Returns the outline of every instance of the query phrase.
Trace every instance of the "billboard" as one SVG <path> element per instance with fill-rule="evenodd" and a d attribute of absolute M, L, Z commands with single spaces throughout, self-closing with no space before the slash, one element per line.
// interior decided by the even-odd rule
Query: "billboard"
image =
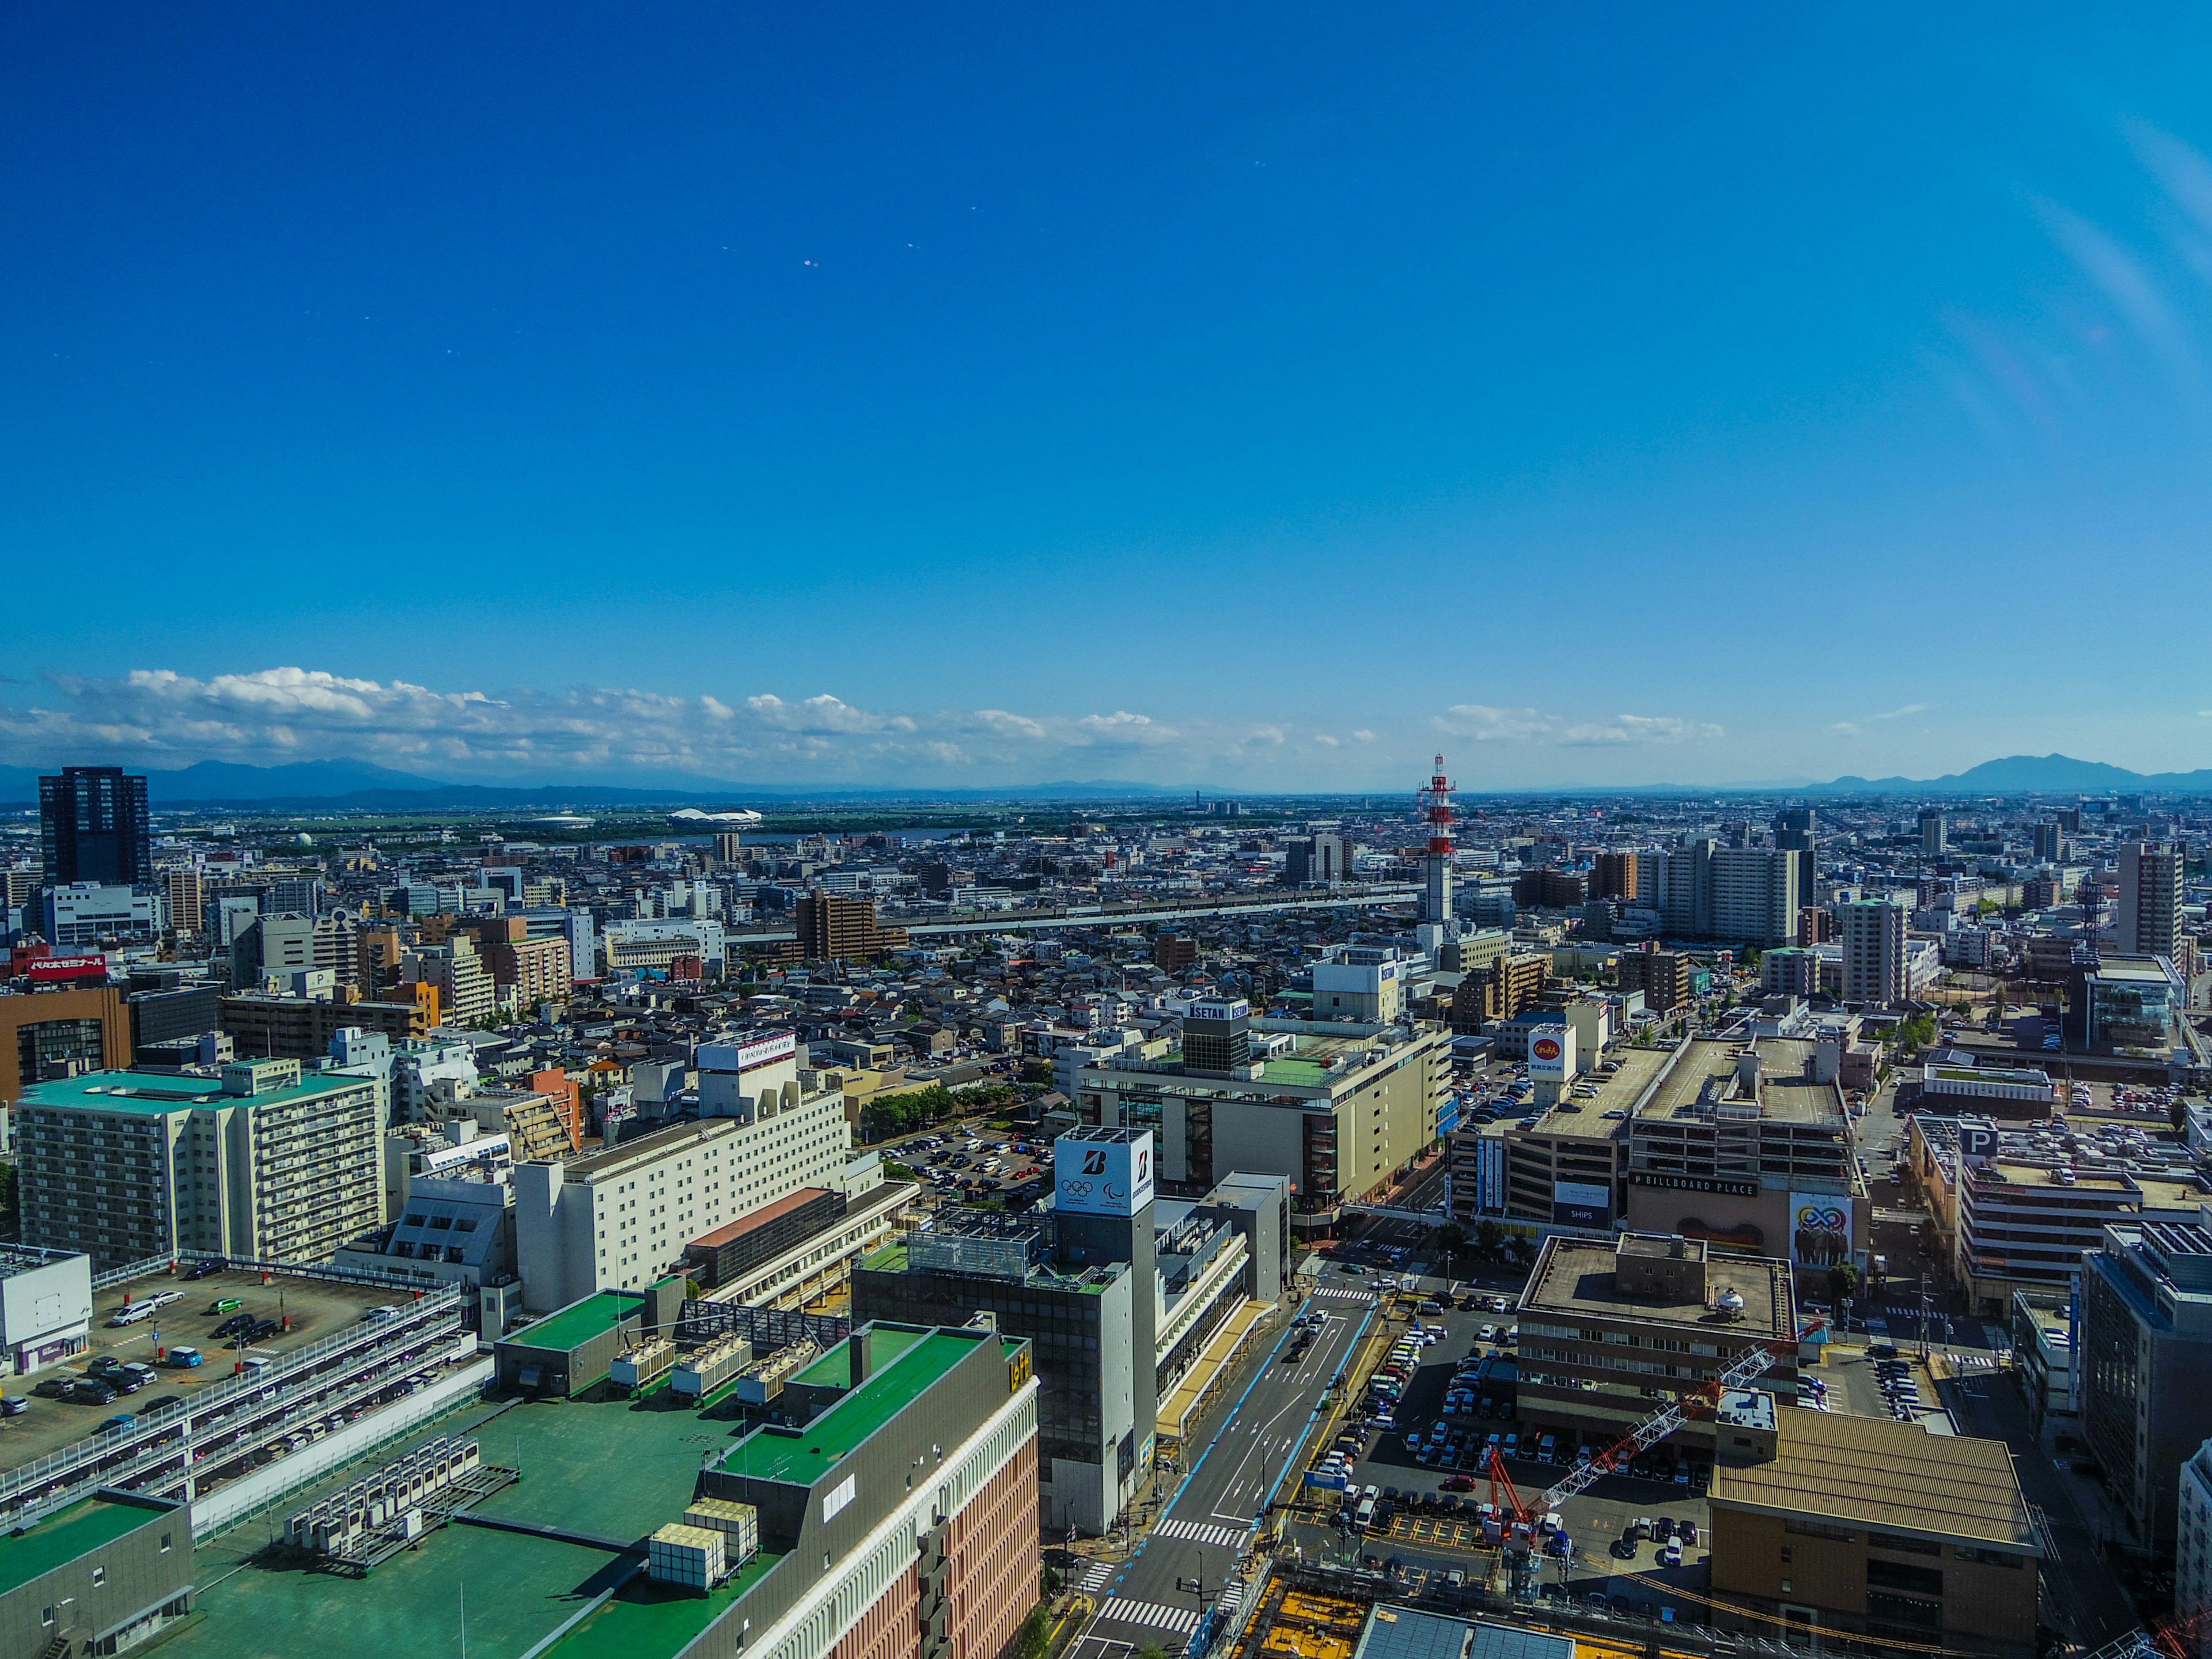
<path fill-rule="evenodd" d="M 1559 1181 L 1555 1182 L 1553 1220 L 1555 1224 L 1597 1229 L 1611 1226 L 1612 1189 L 1607 1184 Z"/>
<path fill-rule="evenodd" d="M 1477 1210 L 1483 1214 L 1503 1214 L 1506 1206 L 1506 1146 L 1502 1136 L 1485 1135 L 1477 1142 L 1475 1178 Z"/>
<path fill-rule="evenodd" d="M 1575 1074 L 1575 1042 L 1572 1029 L 1565 1025 L 1543 1025 L 1532 1029 L 1528 1041 L 1528 1074 L 1533 1079 L 1563 1083 Z"/>
<path fill-rule="evenodd" d="M 27 975 L 34 982 L 64 981 L 92 977 L 106 978 L 109 969 L 105 955 L 49 957 L 32 961 L 27 969 Z"/>
<path fill-rule="evenodd" d="M 1962 1122 L 1958 1128 L 1958 1143 L 1962 1167 L 1973 1168 L 1995 1157 L 1999 1150 L 1999 1134 L 1994 1125 Z"/>
<path fill-rule="evenodd" d="M 1066 1135 L 1054 1141 L 1054 1207 L 1060 1212 L 1127 1218 L 1154 1198 L 1153 1139 L 1150 1130 L 1127 1132 L 1127 1139 L 1094 1139 Z"/>
<path fill-rule="evenodd" d="M 1850 1199 L 1838 1194 L 1792 1193 L 1790 1198 L 1790 1258 L 1794 1266 L 1802 1268 L 1825 1269 L 1854 1259 Z"/>

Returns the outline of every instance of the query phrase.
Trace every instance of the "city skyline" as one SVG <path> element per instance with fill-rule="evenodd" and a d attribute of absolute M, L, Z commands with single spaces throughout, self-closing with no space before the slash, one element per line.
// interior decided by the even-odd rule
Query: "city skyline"
<path fill-rule="evenodd" d="M 434 16 L 350 18 L 249 9 L 190 30 L 27 14 L 7 23 L 14 254 L 0 263 L 0 338 L 17 391 L 0 416 L 0 517 L 21 626 L 0 692 L 0 764 L 99 753 L 135 765 L 343 757 L 460 776 L 660 772 L 766 781 L 970 786 L 1076 776 L 1289 790 L 1395 787 L 1442 745 L 1479 787 L 1942 775 L 2000 755 L 2060 751 L 2154 773 L 2212 763 L 2212 686 L 2191 647 L 2212 581 L 2200 548 L 2212 414 L 2212 113 L 2187 70 L 2212 41 L 2206 19 L 1913 18 L 1910 55 L 1883 20 L 1376 16 L 1351 37 L 1321 12 L 974 20 L 695 18 L 642 27 L 556 8 L 523 54 L 497 21 Z"/>

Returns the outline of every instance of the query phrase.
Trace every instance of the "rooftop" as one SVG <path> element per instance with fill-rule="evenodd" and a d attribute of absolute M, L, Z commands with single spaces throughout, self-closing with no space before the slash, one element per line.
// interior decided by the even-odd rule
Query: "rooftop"
<path fill-rule="evenodd" d="M 506 1344 L 566 1353 L 614 1327 L 623 1320 L 641 1313 L 646 1300 L 641 1294 L 605 1290 L 564 1308 L 504 1339 Z"/>
<path fill-rule="evenodd" d="M 40 1520 L 21 1533 L 0 1536 L 0 1595 L 11 1591 L 143 1526 L 177 1511 L 154 1504 L 118 1502 L 94 1497 Z"/>
<path fill-rule="evenodd" d="M 367 1079 L 348 1075 L 308 1074 L 296 1085 L 270 1090 L 251 1096 L 225 1094 L 217 1079 L 188 1078 L 168 1073 L 108 1071 L 40 1082 L 25 1089 L 16 1105 L 17 1111 L 32 1107 L 166 1115 L 201 1108 L 244 1104 L 280 1105 L 370 1086 Z"/>
<path fill-rule="evenodd" d="M 1663 1301 L 1650 1295 L 1620 1293 L 1614 1284 L 1616 1246 L 1612 1241 L 1583 1241 L 1559 1236 L 1548 1240 L 1519 1303 L 1519 1313 L 1523 1319 L 1546 1313 L 1589 1315 L 1616 1320 L 1704 1327 L 1737 1332 L 1747 1339 L 1786 1339 L 1796 1335 L 1796 1320 L 1789 1263 L 1774 1259 L 1713 1252 L 1708 1255 L 1705 1281 L 1711 1297 L 1731 1289 L 1741 1295 L 1745 1305 L 1738 1316 L 1728 1317 L 1703 1300 Z"/>
<path fill-rule="evenodd" d="M 764 1428 L 739 1443 L 720 1460 L 723 1473 L 808 1486 L 872 1435 L 971 1351 L 977 1338 L 943 1329 L 921 1334 L 887 1363 L 878 1357 L 876 1371 L 803 1429 Z M 880 1343 L 897 1334 L 878 1324 L 876 1340 Z M 812 1380 L 831 1382 L 836 1378 L 826 1376 Z M 1022 1345 L 1008 1343 L 1009 1352 Z"/>
<path fill-rule="evenodd" d="M 1773 1459 L 1741 1465 L 1723 1462 L 1715 1470 L 1711 1495 L 1713 1504 L 1872 1527 L 1879 1530 L 1978 1543 L 2034 1554 L 2041 1554 L 2007 1447 L 2001 1442 L 1928 1433 L 1917 1426 L 1873 1417 L 1790 1410 L 1778 1413 L 1777 1452 Z"/>
<path fill-rule="evenodd" d="M 1573 1638 L 1527 1628 L 1432 1614 L 1402 1607 L 1376 1606 L 1353 1652 L 1353 1659 L 1576 1659 L 1577 1644 Z"/>
<path fill-rule="evenodd" d="M 1816 1045 L 1809 1041 L 1762 1037 L 1753 1045 L 1726 1039 L 1700 1039 L 1693 1042 L 1668 1073 L 1641 1117 L 1645 1121 L 1705 1116 L 1708 1109 L 1699 1105 L 1709 1081 L 1724 1079 L 1732 1083 L 1747 1047 L 1755 1047 L 1762 1065 L 1758 1105 L 1761 1120 L 1832 1127 L 1840 1133 L 1844 1122 L 1841 1097 L 1834 1083 L 1814 1083 L 1808 1068 Z"/>

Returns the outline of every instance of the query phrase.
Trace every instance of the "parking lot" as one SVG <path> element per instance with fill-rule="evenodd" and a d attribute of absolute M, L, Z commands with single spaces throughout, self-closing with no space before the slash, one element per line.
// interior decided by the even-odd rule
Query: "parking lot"
<path fill-rule="evenodd" d="M 1495 1360 L 1510 1358 L 1516 1346 L 1510 1314 L 1497 1310 L 1514 1294 L 1506 1274 L 1492 1273 L 1492 1285 L 1466 1284 L 1449 1310 L 1424 1316 L 1395 1342 L 1362 1400 L 1359 1418 L 1339 1437 L 1351 1498 L 1336 1525 L 1308 1527 L 1302 1534 L 1323 1556 L 1353 1555 L 1404 1570 L 1486 1581 L 1502 1570 L 1495 1529 L 1485 1532 L 1485 1508 L 1494 1500 L 1486 1464 L 1493 1442 L 1522 1502 L 1544 1515 L 1543 1492 L 1572 1469 L 1577 1449 L 1554 1437 L 1546 1461 L 1543 1436 L 1519 1420 Z M 1540 1579 L 1547 1594 L 1666 1606 L 1663 1593 L 1622 1575 L 1632 1573 L 1687 1589 L 1701 1588 L 1706 1577 L 1705 1464 L 1662 1447 L 1643 1465 L 1647 1474 L 1611 1476 L 1557 1506 L 1565 1542 L 1541 1541 Z M 1372 1269 L 1349 1276 L 1340 1262 L 1327 1276 L 1338 1283 L 1398 1281 L 1398 1273 Z M 1490 1389 L 1465 1381 L 1464 1365 L 1492 1356 Z M 1357 1526 L 1358 1506 L 1371 1486 L 1377 1498 L 1369 1529 Z M 1417 1282 L 1423 1291 L 1442 1291 L 1445 1282 L 1430 1277 Z M 1434 1333 L 1413 1349 L 1405 1346 L 1414 1332 Z"/>
<path fill-rule="evenodd" d="M 89 1346 L 85 1351 L 30 1376 L 9 1379 L 4 1395 L 26 1402 L 21 1411 L 0 1417 L 0 1470 L 20 1467 L 93 1432 L 112 1414 L 143 1412 L 229 1375 L 249 1358 L 276 1357 L 362 1320 L 369 1308 L 401 1300 L 400 1294 L 337 1281 L 287 1277 L 264 1285 L 258 1274 L 225 1271 L 189 1281 L 190 1266 L 176 1275 L 156 1275 L 95 1293 Z M 105 1361 L 143 1366 L 153 1373 L 115 1379 L 116 1399 L 106 1402 L 52 1395 Z M 277 1328 L 245 1343 L 216 1334 L 216 1327 L 242 1313 Z M 176 1297 L 145 1317 L 122 1325 L 113 1322 L 125 1311 L 163 1294 Z M 179 1347 L 198 1351 L 202 1364 L 185 1367 L 173 1363 Z M 237 1308 L 212 1312 L 216 1304 L 235 1301 Z"/>
<path fill-rule="evenodd" d="M 999 1201 L 1010 1209 L 1028 1208 L 1048 1187 L 1051 1179 L 1049 1144 L 1033 1141 L 1017 1132 L 994 1131 L 979 1127 L 965 1129 L 949 1127 L 888 1144 L 880 1149 L 886 1159 L 907 1164 L 921 1176 L 929 1190 L 952 1202 Z"/>

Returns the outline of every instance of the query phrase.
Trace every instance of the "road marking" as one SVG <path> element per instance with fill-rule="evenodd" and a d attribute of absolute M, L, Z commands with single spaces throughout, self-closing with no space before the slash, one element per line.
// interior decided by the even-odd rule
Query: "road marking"
<path fill-rule="evenodd" d="M 1200 1616 L 1194 1609 L 1169 1607 L 1148 1602 L 1110 1595 L 1101 1605 L 1099 1617 L 1126 1623 L 1163 1627 L 1187 1635 L 1195 1631 Z"/>
<path fill-rule="evenodd" d="M 1103 1588 L 1112 1578 L 1114 1571 L 1113 1563 L 1101 1560 L 1093 1562 L 1076 1582 L 1074 1588 L 1085 1594 L 1094 1593 Z"/>
<path fill-rule="evenodd" d="M 1312 1291 L 1314 1297 L 1329 1297 L 1352 1299 L 1371 1304 L 1375 1298 L 1373 1292 L 1358 1288 L 1331 1285 L 1322 1285 Z"/>
<path fill-rule="evenodd" d="M 1167 1518 L 1157 1522 L 1152 1531 L 1158 1535 L 1213 1544 L 1223 1547 L 1242 1549 L 1250 1537 L 1250 1529 L 1207 1524 Z"/>

